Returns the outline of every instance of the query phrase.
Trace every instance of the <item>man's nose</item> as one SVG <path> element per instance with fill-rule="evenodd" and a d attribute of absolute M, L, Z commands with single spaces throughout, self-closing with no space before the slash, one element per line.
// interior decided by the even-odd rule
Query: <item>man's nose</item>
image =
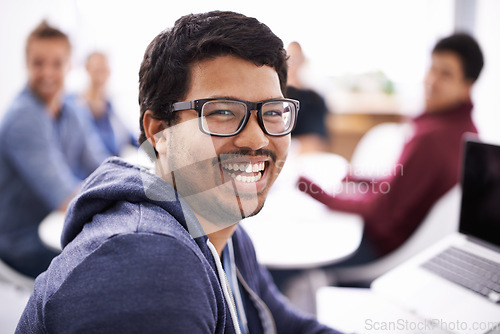
<path fill-rule="evenodd" d="M 258 122 L 257 117 L 254 113 L 252 113 L 244 129 L 239 134 L 235 136 L 234 143 L 237 147 L 246 148 L 253 150 L 257 150 L 267 146 L 269 142 L 267 135 L 263 131 Z"/>
<path fill-rule="evenodd" d="M 425 85 L 430 87 L 435 83 L 436 79 L 436 77 L 434 73 L 428 72 L 424 78 L 424 81 Z"/>
<path fill-rule="evenodd" d="M 44 64 L 41 69 L 41 73 L 45 78 L 49 78 L 53 76 L 55 72 L 55 70 L 52 65 L 51 67 L 49 64 Z"/>

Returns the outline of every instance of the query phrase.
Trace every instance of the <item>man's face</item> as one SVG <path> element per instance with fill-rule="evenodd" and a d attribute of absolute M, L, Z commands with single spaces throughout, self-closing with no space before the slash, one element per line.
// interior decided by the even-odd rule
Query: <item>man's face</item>
<path fill-rule="evenodd" d="M 27 56 L 28 84 L 35 94 L 45 102 L 49 102 L 56 97 L 64 89 L 64 79 L 69 67 L 70 50 L 67 42 L 59 38 L 52 38 L 48 39 L 33 39 L 28 46 Z"/>
<path fill-rule="evenodd" d="M 220 228 L 239 221 L 243 217 L 255 214 L 262 208 L 269 189 L 277 177 L 287 155 L 290 140 L 290 136 L 275 137 L 267 136 L 259 126 L 255 111 L 251 111 L 252 115 L 242 132 L 233 137 L 218 137 L 206 135 L 199 130 L 197 116 L 194 110 L 179 111 L 180 121 L 163 131 L 164 142 L 157 142 L 156 147 L 160 155 L 160 164 L 163 171 L 162 176 L 174 185 L 177 190 L 190 205 L 196 214 Z M 250 62 L 230 56 L 221 56 L 214 59 L 205 60 L 192 65 L 190 87 L 184 100 L 191 100 L 207 98 L 233 98 L 253 102 L 282 97 L 279 79 L 276 71 L 267 65 L 259 67 Z"/>
<path fill-rule="evenodd" d="M 465 79 L 460 58 L 455 54 L 451 52 L 439 52 L 432 54 L 432 64 L 425 78 L 425 103 L 427 112 L 438 112 L 453 107 L 469 100 L 470 98 L 470 90 L 472 83 Z"/>
<path fill-rule="evenodd" d="M 109 66 L 107 60 L 105 56 L 101 54 L 95 54 L 90 56 L 88 60 L 86 65 L 86 69 L 88 73 L 93 86 L 97 88 L 103 89 L 105 86 L 108 79 L 110 75 L 110 71 Z"/>

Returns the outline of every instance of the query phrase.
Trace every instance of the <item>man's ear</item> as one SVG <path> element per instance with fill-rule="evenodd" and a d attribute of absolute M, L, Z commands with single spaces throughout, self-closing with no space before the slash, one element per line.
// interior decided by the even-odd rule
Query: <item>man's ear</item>
<path fill-rule="evenodd" d="M 464 86 L 464 95 L 466 100 L 470 100 L 471 98 L 472 93 L 472 89 L 474 82 L 473 80 L 467 79 Z"/>
<path fill-rule="evenodd" d="M 143 120 L 143 125 L 146 138 L 147 138 L 159 153 L 162 153 L 165 149 L 165 138 L 163 134 L 163 130 L 165 129 L 165 122 L 161 120 L 155 118 L 151 110 L 147 110 L 144 115 Z"/>

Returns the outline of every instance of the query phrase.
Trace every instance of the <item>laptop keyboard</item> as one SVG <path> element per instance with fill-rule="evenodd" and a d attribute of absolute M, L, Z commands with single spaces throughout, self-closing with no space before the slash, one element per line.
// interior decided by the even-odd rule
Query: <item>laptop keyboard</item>
<path fill-rule="evenodd" d="M 433 258 L 422 264 L 422 267 L 446 279 L 458 284 L 479 294 L 487 298 L 496 303 L 500 303 L 500 263 L 476 255 L 455 247 L 450 247 Z"/>

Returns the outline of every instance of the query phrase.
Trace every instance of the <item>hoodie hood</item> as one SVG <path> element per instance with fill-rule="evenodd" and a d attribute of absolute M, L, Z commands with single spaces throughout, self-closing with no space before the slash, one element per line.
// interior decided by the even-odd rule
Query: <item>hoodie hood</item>
<path fill-rule="evenodd" d="M 94 216 L 104 212 L 120 202 L 141 203 L 151 203 L 166 211 L 175 219 L 195 238 L 205 234 L 196 217 L 189 206 L 175 191 L 170 184 L 160 178 L 144 167 L 132 165 L 117 157 L 113 157 L 108 159 L 85 180 L 79 193 L 69 205 L 61 238 L 63 248 L 79 234 L 87 223 L 91 222 Z"/>

